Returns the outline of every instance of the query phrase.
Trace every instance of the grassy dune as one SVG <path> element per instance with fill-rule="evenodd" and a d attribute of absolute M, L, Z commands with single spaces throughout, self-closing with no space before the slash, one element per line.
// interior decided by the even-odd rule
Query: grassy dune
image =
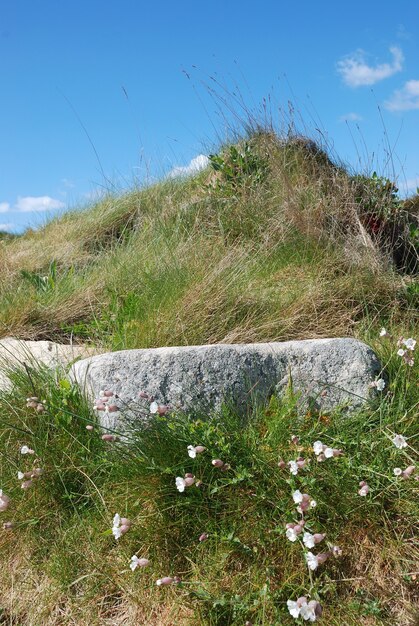
<path fill-rule="evenodd" d="M 235 146 L 225 146 L 206 170 L 191 178 L 173 179 L 118 197 L 110 196 L 84 211 L 75 211 L 49 223 L 44 229 L 0 242 L 0 335 L 92 343 L 102 349 L 278 340 L 350 335 L 366 340 L 378 352 L 388 376 L 384 391 L 375 393 L 361 414 L 299 412 L 291 388 L 285 398 L 256 409 L 248 423 L 227 409 L 217 417 L 170 415 L 132 432 L 132 445 L 102 439 L 91 408 L 60 372 L 54 375 L 41 369 L 13 373 L 14 389 L 0 395 L 0 486 L 11 502 L 0 514 L 5 527 L 0 533 L 0 623 L 15 626 L 90 625 L 204 626 L 285 625 L 298 623 L 287 610 L 287 602 L 304 595 L 321 603 L 324 616 L 317 621 L 332 626 L 414 626 L 418 620 L 417 468 L 408 476 L 394 474 L 418 463 L 418 365 L 405 362 L 416 354 L 398 339 L 418 337 L 418 207 L 417 196 L 403 203 L 388 180 L 371 176 L 356 176 L 330 161 L 326 153 L 304 138 L 281 139 L 270 133 L 257 133 Z M 293 492 L 308 493 L 318 504 L 306 513 L 306 532 L 327 534 L 313 552 L 342 551 L 311 572 L 305 561 L 302 533 L 294 543 L 286 538 L 286 524 L 299 521 Z M 111 530 L 115 512 L 132 520 L 130 529 L 116 541 Z M 318 440 L 344 454 L 319 462 L 312 445 Z M 203 484 L 177 491 L 174 479 L 189 472 Z M 306 458 L 306 466 L 295 475 L 278 462 Z M 146 568 L 129 569 L 132 555 L 150 560 Z M 179 576 L 181 583 L 158 587 L 155 582 L 165 576 Z M 194 460 L 188 456 L 187 445 L 206 447 Z M 396 434 L 403 435 L 408 445 L 399 448 L 392 442 Z M 230 467 L 224 471 L 213 466 L 211 460 L 220 459 Z M 370 486 L 366 496 L 359 494 L 361 480 Z M 37 395 L 39 410 L 25 399 Z M 148 402 L 138 400 L 142 411 L 149 413 Z M 36 468 L 44 470 L 40 477 L 30 478 Z M 21 454 L 24 445 L 35 453 Z M 404 346 L 406 359 L 396 354 Z M 383 325 L 388 335 L 379 337 Z"/>

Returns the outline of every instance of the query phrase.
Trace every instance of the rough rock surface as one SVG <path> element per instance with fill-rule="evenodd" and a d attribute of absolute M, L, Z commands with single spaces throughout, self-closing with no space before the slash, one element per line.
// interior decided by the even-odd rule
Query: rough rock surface
<path fill-rule="evenodd" d="M 92 350 L 84 346 L 62 345 L 47 341 L 28 341 L 20 340 L 10 337 L 0 339 L 0 390 L 10 389 L 11 383 L 7 375 L 7 370 L 16 367 L 20 367 L 25 363 L 30 366 L 35 366 L 40 363 L 49 367 L 64 366 L 81 357 L 86 357 L 92 355 Z"/>
<path fill-rule="evenodd" d="M 231 402 L 242 412 L 246 412 L 255 400 L 265 401 L 274 393 L 281 394 L 292 379 L 293 389 L 306 399 L 316 403 L 317 407 L 327 410 L 340 405 L 347 405 L 353 409 L 362 406 L 370 393 L 369 386 L 379 373 L 381 366 L 374 352 L 365 344 L 355 339 L 343 338 L 256 344 L 216 345 L 130 350 L 103 354 L 79 361 L 72 366 L 70 376 L 82 386 L 92 402 L 98 397 L 101 390 L 110 390 L 116 393 L 119 412 L 100 412 L 102 426 L 123 431 L 126 420 L 149 419 L 146 403 L 143 411 L 129 411 L 126 407 L 138 402 L 138 392 L 143 391 L 153 395 L 159 404 L 168 404 L 185 411 L 210 411 L 218 409 L 225 402 Z"/>

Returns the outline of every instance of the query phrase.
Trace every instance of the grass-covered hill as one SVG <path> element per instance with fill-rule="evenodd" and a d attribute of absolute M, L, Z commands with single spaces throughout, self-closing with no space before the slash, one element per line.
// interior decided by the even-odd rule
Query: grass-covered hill
<path fill-rule="evenodd" d="M 409 307 L 413 315 L 418 291 L 411 277 L 418 268 L 418 199 L 401 203 L 391 182 L 381 177 L 353 176 L 332 162 L 313 142 L 297 137 L 284 141 L 269 133 L 258 133 L 246 142 L 222 150 L 207 170 L 192 178 L 172 179 L 117 197 L 109 196 L 83 211 L 74 211 L 16 239 L 0 241 L 0 335 L 93 342 L 113 349 L 220 342 L 244 342 L 361 334 L 380 322 L 405 324 Z"/>
<path fill-rule="evenodd" d="M 303 414 L 291 387 L 284 398 L 272 398 L 268 406 L 257 407 L 247 422 L 226 408 L 217 416 L 167 414 L 130 433 L 129 443 L 99 429 L 94 412 L 64 375 L 31 367 L 10 373 L 14 387 L 0 393 L 0 624 L 11 626 L 287 626 L 314 621 L 331 626 L 415 626 L 418 622 L 418 467 L 419 368 L 415 341 L 418 337 L 418 196 L 402 202 L 393 183 L 374 174 L 358 175 L 331 161 L 325 151 L 303 137 L 279 138 L 272 133 L 260 132 L 211 156 L 209 168 L 190 178 L 169 179 L 118 197 L 109 196 L 83 211 L 75 211 L 50 222 L 44 229 L 0 242 L 0 336 L 92 343 L 98 350 L 223 342 L 246 342 L 354 335 L 373 345 L 385 368 L 364 411 L 349 415 L 343 410 L 325 414 L 312 408 Z M 151 414 L 145 389 L 137 410 Z"/>

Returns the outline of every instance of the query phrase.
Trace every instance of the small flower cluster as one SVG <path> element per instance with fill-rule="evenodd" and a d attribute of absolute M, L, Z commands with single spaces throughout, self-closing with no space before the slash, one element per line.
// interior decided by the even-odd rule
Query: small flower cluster
<path fill-rule="evenodd" d="M 302 535 L 302 544 L 308 551 L 304 553 L 305 560 L 310 571 L 314 571 L 331 556 L 339 557 L 343 551 L 337 546 L 333 546 L 327 551 L 315 554 L 310 550 L 325 540 L 326 533 L 313 533 L 307 530 L 304 515 L 309 511 L 317 506 L 316 501 L 308 494 L 297 489 L 292 492 L 293 501 L 297 506 L 297 511 L 302 517 L 298 522 L 286 524 L 286 538 L 292 542 L 296 542 Z M 287 606 L 290 613 L 295 619 L 301 618 L 306 621 L 315 622 L 322 613 L 322 606 L 315 600 L 307 601 L 307 597 L 303 596 L 295 601 L 291 599 L 287 601 Z M 319 461 L 323 461 L 329 458 L 343 456 L 343 450 L 330 447 L 319 441 L 315 441 L 312 447 L 314 453 Z M 299 467 L 298 461 L 304 461 L 303 468 L 308 462 L 300 457 L 295 463 L 296 467 L 290 461 L 288 464 L 293 475 L 297 475 Z M 290 442 L 298 444 L 298 438 L 294 435 Z M 287 465 L 284 461 L 280 461 L 279 466 L 283 468 Z"/>
<path fill-rule="evenodd" d="M 412 367 L 414 365 L 414 361 L 413 352 L 415 348 L 417 341 L 412 338 L 405 339 L 402 337 L 398 340 L 397 344 L 399 348 L 396 354 L 401 357 L 407 365 Z"/>
<path fill-rule="evenodd" d="M 162 416 L 167 414 L 171 410 L 171 406 L 167 404 L 160 404 L 155 400 L 154 396 L 144 391 L 140 391 L 138 395 L 139 398 L 145 400 L 149 402 L 149 412 L 152 414 L 156 414 Z"/>
<path fill-rule="evenodd" d="M 26 400 L 26 407 L 35 409 L 37 413 L 43 413 L 45 412 L 45 408 L 44 403 L 40 401 L 38 397 L 34 396 L 32 397 L 28 397 Z"/>
<path fill-rule="evenodd" d="M 322 462 L 329 458 L 342 456 L 345 453 L 340 449 L 332 448 L 323 444 L 320 440 L 313 442 L 313 450 L 317 458 L 317 461 Z"/>
<path fill-rule="evenodd" d="M 132 523 L 128 518 L 121 518 L 117 512 L 113 519 L 112 533 L 117 540 L 128 531 L 131 527 Z"/>
<path fill-rule="evenodd" d="M 99 393 L 99 397 L 96 399 L 94 404 L 93 409 L 99 411 L 103 411 L 107 413 L 119 412 L 119 406 L 115 403 L 116 397 L 113 391 L 107 390 L 101 390 Z"/>
<path fill-rule="evenodd" d="M 300 617 L 307 621 L 313 622 L 322 615 L 322 608 L 319 602 L 314 600 L 307 602 L 307 598 L 304 596 L 299 598 L 295 601 L 289 600 L 287 602 L 287 606 L 291 616 L 297 619 Z"/>

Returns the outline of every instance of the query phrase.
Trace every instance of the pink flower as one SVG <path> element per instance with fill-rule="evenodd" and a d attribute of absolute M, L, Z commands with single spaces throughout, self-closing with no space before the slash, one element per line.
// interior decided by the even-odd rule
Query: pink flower
<path fill-rule="evenodd" d="M 91 431 L 95 430 L 94 429 L 93 425 L 89 424 L 85 426 L 86 430 Z"/>
<path fill-rule="evenodd" d="M 131 558 L 130 567 L 133 572 L 137 567 L 141 567 L 142 568 L 148 566 L 150 562 L 148 559 L 144 558 L 139 558 L 135 555 L 134 554 Z"/>
<path fill-rule="evenodd" d="M 106 434 L 102 435 L 101 439 L 104 441 L 110 442 L 114 442 L 118 440 L 118 437 L 114 435 L 110 434 Z"/>
<path fill-rule="evenodd" d="M 203 542 L 207 540 L 209 536 L 208 533 L 202 533 L 199 538 L 199 542 Z"/>
<path fill-rule="evenodd" d="M 224 466 L 224 462 L 222 460 L 218 459 L 215 459 L 211 462 L 214 467 L 219 468 L 223 467 Z"/>
<path fill-rule="evenodd" d="M 415 466 L 413 465 L 409 465 L 402 473 L 402 478 L 404 479 L 408 479 L 414 471 L 415 470 Z"/>
<path fill-rule="evenodd" d="M 0 512 L 6 511 L 9 506 L 10 502 L 10 498 L 5 494 L 4 494 L 2 490 L 0 488 Z"/>
<path fill-rule="evenodd" d="M 357 493 L 361 496 L 367 496 L 368 492 L 369 494 L 370 489 L 368 485 L 365 481 L 361 481 L 359 484 L 360 488 Z"/>

